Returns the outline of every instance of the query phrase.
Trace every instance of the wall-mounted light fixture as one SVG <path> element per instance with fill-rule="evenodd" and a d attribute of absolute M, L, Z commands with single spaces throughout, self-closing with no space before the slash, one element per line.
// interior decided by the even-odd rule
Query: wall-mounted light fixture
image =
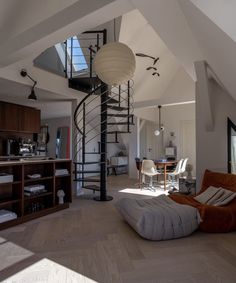
<path fill-rule="evenodd" d="M 34 89 L 37 83 L 37 81 L 32 78 L 27 72 L 26 69 L 22 69 L 20 73 L 22 77 L 27 77 L 34 83 L 31 89 L 31 92 L 28 97 L 29 100 L 37 100 L 37 95 L 36 97 L 35 91 Z"/>

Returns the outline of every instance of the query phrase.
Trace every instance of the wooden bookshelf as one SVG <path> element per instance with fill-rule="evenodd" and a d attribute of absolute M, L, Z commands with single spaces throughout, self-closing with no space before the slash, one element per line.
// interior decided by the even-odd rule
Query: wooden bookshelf
<path fill-rule="evenodd" d="M 55 212 L 62 209 L 68 208 L 69 204 L 72 200 L 72 167 L 71 160 L 63 159 L 54 159 L 56 160 L 32 161 L 20 161 L 12 162 L 10 161 L 0 162 L 0 173 L 12 174 L 14 177 L 13 182 L 4 183 L 0 183 L 0 210 L 5 209 L 13 212 L 17 214 L 17 219 L 11 220 L 0 224 L 0 230 L 43 216 L 47 214 Z M 42 183 L 45 187 L 46 191 L 38 194 L 27 196 L 24 193 L 24 187 L 32 185 L 41 185 Z M 58 201 L 57 192 L 59 189 L 64 191 L 65 195 L 64 200 L 64 204 L 59 205 Z M 55 176 L 56 169 L 66 169 L 68 173 L 60 176 Z M 31 179 L 27 175 L 40 174 L 41 178 Z"/>

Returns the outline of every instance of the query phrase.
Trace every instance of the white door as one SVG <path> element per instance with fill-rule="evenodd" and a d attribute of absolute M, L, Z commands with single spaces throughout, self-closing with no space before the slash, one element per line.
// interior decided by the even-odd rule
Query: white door
<path fill-rule="evenodd" d="M 194 176 L 196 176 L 196 142 L 195 125 L 195 121 L 193 120 L 189 120 L 185 121 L 181 121 L 181 138 L 182 150 L 182 154 L 181 158 L 189 158 L 187 164 L 189 164 L 193 165 L 193 169 L 192 174 Z"/>
<path fill-rule="evenodd" d="M 147 122 L 146 125 L 146 134 L 147 132 L 146 141 L 146 154 L 147 159 L 157 159 L 158 157 L 158 149 L 159 137 L 155 136 L 154 133 L 154 132 L 156 128 L 157 127 L 155 123 L 151 122 Z"/>

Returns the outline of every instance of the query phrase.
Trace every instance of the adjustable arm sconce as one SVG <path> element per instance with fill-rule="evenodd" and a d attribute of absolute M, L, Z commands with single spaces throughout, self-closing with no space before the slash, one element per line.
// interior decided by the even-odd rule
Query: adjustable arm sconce
<path fill-rule="evenodd" d="M 37 97 L 35 93 L 34 89 L 37 83 L 37 81 L 32 78 L 27 72 L 26 69 L 22 69 L 20 73 L 22 77 L 28 77 L 32 82 L 33 80 L 33 86 L 32 86 L 30 95 L 28 97 L 29 100 L 37 100 Z"/>

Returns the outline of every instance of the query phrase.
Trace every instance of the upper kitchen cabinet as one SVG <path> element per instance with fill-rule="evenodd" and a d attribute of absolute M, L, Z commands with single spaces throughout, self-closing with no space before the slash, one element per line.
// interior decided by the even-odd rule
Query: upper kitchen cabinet
<path fill-rule="evenodd" d="M 18 105 L 9 103 L 3 102 L 0 101 L 0 130 L 3 131 L 18 131 L 19 125 L 18 126 L 19 122 L 18 109 L 19 108 Z"/>
<path fill-rule="evenodd" d="M 10 132 L 15 131 L 13 132 L 35 133 L 41 132 L 40 131 L 40 110 L 33 108 L 25 106 L 9 103 L 0 101 L 0 131 Z"/>
<path fill-rule="evenodd" d="M 20 132 L 35 133 L 39 133 L 40 131 L 40 110 L 35 109 L 30 107 L 20 106 L 19 107 L 19 118 L 20 116 L 19 123 L 19 130 Z"/>

